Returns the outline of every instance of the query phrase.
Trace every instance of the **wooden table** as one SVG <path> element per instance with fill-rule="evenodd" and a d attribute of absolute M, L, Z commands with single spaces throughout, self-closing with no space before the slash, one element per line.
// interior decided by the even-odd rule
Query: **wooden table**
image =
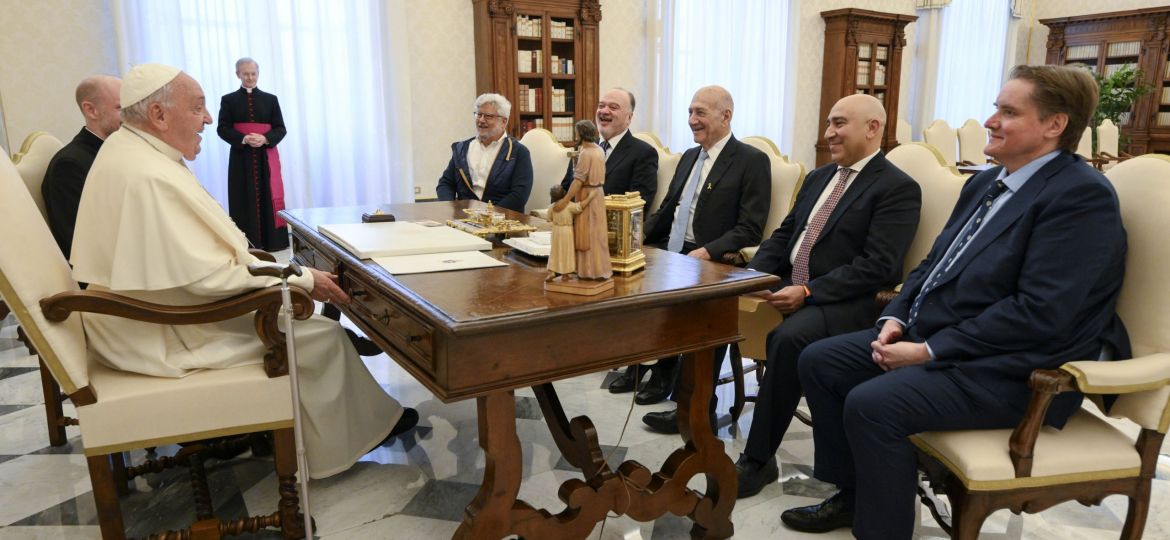
<path fill-rule="evenodd" d="M 592 298 L 543 291 L 544 261 L 527 257 L 497 243 L 489 255 L 510 264 L 486 269 L 392 276 L 370 260 L 359 260 L 317 231 L 317 225 L 360 222 L 361 213 L 374 211 L 375 206 L 287 210 L 281 213 L 292 229 L 294 261 L 338 274 L 341 287 L 354 299 L 341 309 L 393 359 L 444 402 L 476 398 L 480 444 L 486 455 L 484 480 L 454 537 L 496 539 L 513 534 L 529 539 L 586 537 L 610 511 L 648 522 L 668 512 L 693 518 L 692 537 L 727 538 L 734 534 L 730 516 L 736 497 L 735 468 L 708 424 L 708 405 L 713 392 L 711 348 L 741 339 L 737 327 L 738 295 L 777 285 L 777 277 L 648 248 L 646 269 L 628 277 L 616 277 L 614 290 Z M 604 461 L 591 420 L 583 416 L 567 420 L 551 382 L 674 354 L 685 355 L 680 377 L 679 422 L 683 446 L 670 455 L 660 471 L 654 472 L 630 460 L 613 469 Z M 557 445 L 566 460 L 585 474 L 562 484 L 558 494 L 568 507 L 555 516 L 516 499 L 521 482 L 522 456 L 515 423 L 514 389 L 532 386 Z M 382 205 L 380 209 L 405 221 L 428 219 L 440 222 L 465 216 L 461 211 L 478 201 Z M 685 487 L 695 474 L 706 474 L 706 494 Z M 529 220 L 508 210 L 508 218 Z M 547 229 L 546 222 L 533 218 L 532 223 Z"/>

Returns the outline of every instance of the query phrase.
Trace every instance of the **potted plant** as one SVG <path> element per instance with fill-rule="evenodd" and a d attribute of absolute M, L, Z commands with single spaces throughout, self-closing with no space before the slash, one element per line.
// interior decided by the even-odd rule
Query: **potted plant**
<path fill-rule="evenodd" d="M 1126 64 L 1108 76 L 1093 72 L 1093 76 L 1099 87 L 1099 101 L 1091 121 L 1094 153 L 1099 153 L 1097 133 L 1097 128 L 1103 120 L 1108 119 L 1121 128 L 1122 123 L 1121 118 L 1131 112 L 1136 101 L 1152 90 L 1151 86 L 1144 81 L 1145 76 L 1143 72 L 1132 64 Z M 1119 145 L 1123 148 L 1127 146 L 1126 136 L 1123 131 Z"/>

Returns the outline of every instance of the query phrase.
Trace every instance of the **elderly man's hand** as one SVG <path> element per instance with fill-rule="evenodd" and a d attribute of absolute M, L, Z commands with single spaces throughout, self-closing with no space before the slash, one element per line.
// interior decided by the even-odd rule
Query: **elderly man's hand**
<path fill-rule="evenodd" d="M 799 285 L 790 285 L 770 294 L 766 296 L 767 302 L 783 314 L 789 314 L 799 309 L 804 306 L 806 296 L 804 287 Z"/>
<path fill-rule="evenodd" d="M 314 300 L 330 303 L 348 304 L 350 300 L 349 296 L 337 285 L 337 275 L 325 272 L 312 268 L 307 268 L 313 277 L 314 281 L 314 285 L 311 295 Z"/>
<path fill-rule="evenodd" d="M 708 251 L 704 247 L 700 247 L 686 254 L 688 256 L 708 261 L 712 260 L 710 255 Z"/>

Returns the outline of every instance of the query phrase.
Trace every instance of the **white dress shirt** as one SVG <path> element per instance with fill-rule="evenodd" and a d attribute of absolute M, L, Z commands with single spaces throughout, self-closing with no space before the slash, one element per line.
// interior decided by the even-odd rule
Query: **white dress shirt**
<path fill-rule="evenodd" d="M 809 216 L 810 222 L 825 203 L 829 197 L 837 181 L 842 169 L 847 168 L 853 171 L 850 175 L 845 184 L 844 190 L 847 191 L 853 184 L 859 174 L 864 168 L 877 154 L 880 150 L 879 149 L 866 157 L 848 166 L 839 166 L 832 179 L 828 182 L 818 198 Z M 790 263 L 794 263 L 797 254 L 803 243 L 807 228 L 808 222 L 802 229 L 790 254 Z"/>
<path fill-rule="evenodd" d="M 711 148 L 707 150 L 708 157 L 704 162 L 699 178 L 700 186 L 695 189 L 693 198 L 690 204 L 690 215 L 684 240 L 691 243 L 695 243 L 693 228 L 693 224 L 698 201 L 701 195 L 701 191 L 702 187 L 705 183 L 713 165 L 731 137 L 730 131 L 726 136 L 714 144 Z M 688 180 L 683 189 L 683 196 L 688 192 L 688 187 L 693 180 L 694 169 L 693 166 L 688 172 Z M 685 201 L 680 201 L 681 206 Z M 696 158 L 696 164 L 699 162 Z M 677 213 L 678 205 L 675 211 Z"/>
<path fill-rule="evenodd" d="M 472 188 L 477 198 L 482 199 L 485 188 L 493 165 L 501 148 L 505 137 L 502 133 L 496 140 L 484 146 L 477 137 L 469 145 L 467 160 L 471 176 Z"/>

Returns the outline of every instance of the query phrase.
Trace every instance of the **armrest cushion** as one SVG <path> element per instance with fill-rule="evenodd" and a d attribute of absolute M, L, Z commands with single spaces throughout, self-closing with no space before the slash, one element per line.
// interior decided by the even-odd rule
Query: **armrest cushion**
<path fill-rule="evenodd" d="M 749 246 L 739 250 L 740 257 L 746 262 L 750 262 L 759 249 L 759 246 Z"/>
<path fill-rule="evenodd" d="M 1075 378 L 1079 389 L 1084 393 L 1101 394 L 1121 394 L 1145 391 L 1160 388 L 1170 383 L 1170 353 L 1159 353 L 1129 360 L 1109 361 L 1075 361 L 1064 364 L 1060 369 L 1069 373 Z"/>

